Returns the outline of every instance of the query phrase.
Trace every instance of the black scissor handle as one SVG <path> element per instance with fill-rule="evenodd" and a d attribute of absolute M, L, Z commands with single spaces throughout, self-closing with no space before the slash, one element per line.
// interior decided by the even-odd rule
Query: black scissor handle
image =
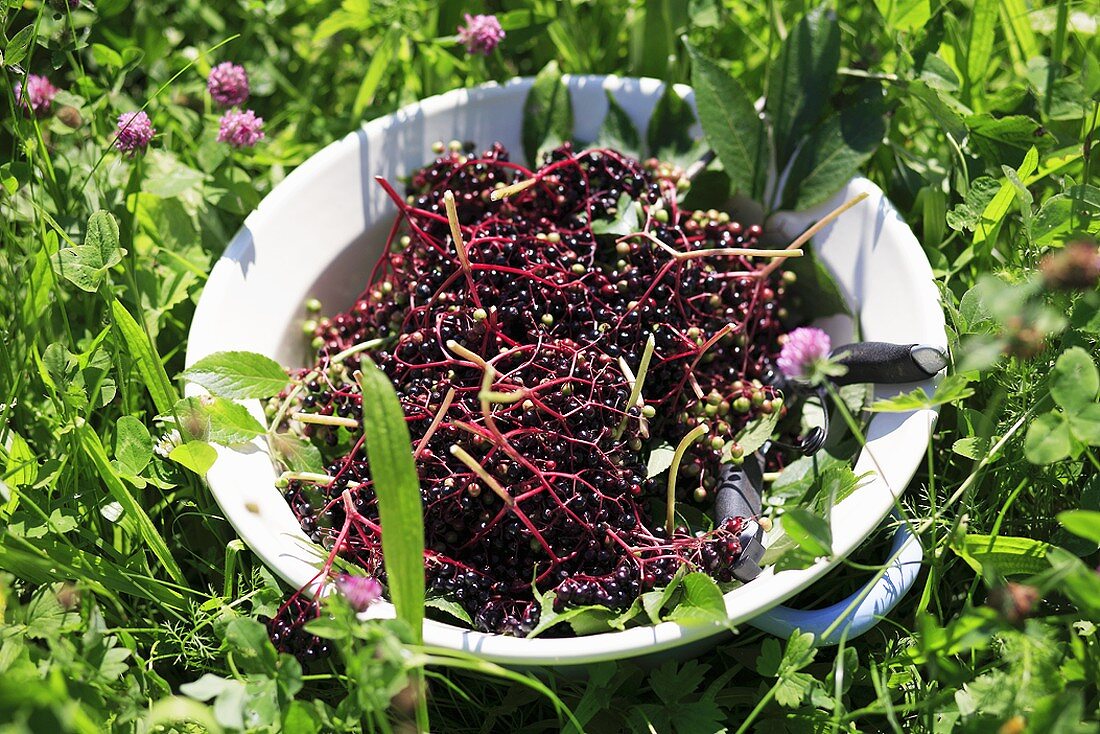
<path fill-rule="evenodd" d="M 902 383 L 922 381 L 931 377 L 947 366 L 948 360 L 946 353 L 936 347 L 920 344 L 904 345 L 874 341 L 853 343 L 836 347 L 829 356 L 848 369 L 845 374 L 832 378 L 832 382 L 838 385 L 866 383 Z"/>

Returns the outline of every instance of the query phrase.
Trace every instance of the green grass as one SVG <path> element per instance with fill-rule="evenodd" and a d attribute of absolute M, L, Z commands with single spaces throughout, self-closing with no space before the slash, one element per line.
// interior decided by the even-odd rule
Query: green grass
<path fill-rule="evenodd" d="M 1100 228 L 1096 155 L 1100 53 L 1094 5 L 1020 0 L 879 0 L 840 6 L 841 79 L 882 83 L 888 114 L 886 141 L 863 166 L 917 232 L 941 286 L 961 388 L 945 398 L 926 464 L 905 494 L 906 517 L 920 530 L 927 564 L 911 596 L 871 634 L 838 648 L 810 651 L 799 637 L 785 647 L 750 628 L 693 660 L 650 667 L 602 664 L 583 677 L 528 677 L 414 646 L 401 624 L 334 627 L 338 656 L 307 670 L 270 649 L 255 616 L 274 612 L 285 592 L 240 543 L 195 475 L 147 450 L 160 433 L 154 418 L 174 410 L 189 322 L 209 269 L 247 212 L 297 164 L 362 122 L 421 97 L 461 86 L 536 72 L 554 59 L 564 72 L 648 75 L 688 83 L 692 68 L 681 34 L 700 52 L 721 62 L 751 95 L 765 94 L 773 59 L 810 4 L 659 0 L 611 2 L 514 0 L 471 7 L 454 1 L 91 1 L 68 13 L 61 2 L 0 2 L 0 239 L 0 729 L 13 732 L 178 730 L 395 731 L 412 722 L 423 666 L 433 732 L 552 731 L 569 724 L 562 704 L 590 731 L 1019 731 L 1094 732 L 1100 703 L 1100 587 L 1095 516 L 1075 515 L 1071 534 L 1057 520 L 1063 510 L 1100 510 L 1096 391 L 1089 387 L 1097 356 L 1100 293 L 1051 289 L 1036 273 L 1041 256 Z M 253 150 L 232 152 L 216 142 L 217 117 L 203 86 L 210 66 L 228 58 L 246 65 L 253 79 L 252 107 L 266 120 L 267 139 Z M 500 12 L 509 36 L 487 59 L 468 57 L 452 37 L 465 12 Z M 145 107 L 159 133 L 147 154 L 129 159 L 109 149 L 118 113 Z M 15 108 L 16 66 L 49 77 L 61 90 L 50 116 L 35 120 Z M 828 586 L 803 595 L 800 603 L 828 603 L 855 587 L 884 556 L 881 543 L 859 552 Z M 56 252 L 106 239 L 82 279 L 65 278 L 52 264 Z M 1008 578 L 1037 588 L 1040 599 L 1025 615 L 997 600 Z M 104 225 L 100 209 L 119 225 L 116 247 Z"/>

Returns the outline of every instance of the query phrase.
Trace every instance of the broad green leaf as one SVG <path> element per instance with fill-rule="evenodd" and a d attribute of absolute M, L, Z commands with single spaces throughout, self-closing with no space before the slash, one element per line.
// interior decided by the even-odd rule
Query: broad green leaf
<path fill-rule="evenodd" d="M 779 412 L 775 411 L 770 414 L 764 414 L 748 423 L 736 439 L 736 443 L 744 452 L 747 457 L 764 445 L 771 437 L 779 418 Z"/>
<path fill-rule="evenodd" d="M 238 399 L 273 397 L 287 386 L 290 380 L 286 372 L 277 362 L 261 354 L 242 351 L 224 351 L 206 356 L 181 373 L 182 378 L 200 385 L 216 396 Z"/>
<path fill-rule="evenodd" d="M 791 508 L 786 511 L 781 519 L 782 526 L 787 535 L 800 547 L 817 557 L 830 555 L 832 551 L 832 543 L 831 530 L 828 523 L 825 519 L 802 508 Z"/>
<path fill-rule="evenodd" d="M 676 621 L 709 621 L 724 622 L 728 619 L 724 600 L 721 590 L 713 579 L 705 573 L 697 572 L 685 575 L 680 587 L 682 594 L 681 602 L 668 614 L 668 619 Z"/>
<path fill-rule="evenodd" d="M 217 459 L 217 452 L 211 445 L 203 441 L 189 441 L 174 448 L 169 454 L 168 458 L 183 466 L 203 478 Z"/>
<path fill-rule="evenodd" d="M 951 135 L 956 142 L 964 140 L 967 134 L 967 129 L 962 112 L 957 107 L 958 103 L 949 96 L 947 92 L 934 88 L 923 80 L 913 80 L 907 86 L 907 92 L 924 105 L 939 124 L 942 130 Z"/>
<path fill-rule="evenodd" d="M 153 442 L 147 427 L 139 420 L 132 416 L 123 416 L 116 422 L 116 434 L 114 455 L 120 471 L 123 475 L 138 476 L 145 468 L 153 456 Z"/>
<path fill-rule="evenodd" d="M 544 151 L 557 147 L 571 138 L 573 129 L 573 117 L 571 96 L 556 62 L 551 60 L 537 75 L 524 103 L 522 142 L 525 155 L 530 165 L 535 165 Z"/>
<path fill-rule="evenodd" d="M 881 89 L 877 84 L 867 83 L 860 88 L 856 100 L 815 127 L 795 158 L 783 194 L 782 207 L 798 210 L 808 209 L 826 200 L 858 173 L 861 167 L 877 149 L 885 134 L 884 103 Z"/>
<path fill-rule="evenodd" d="M 833 275 L 817 255 L 816 248 L 812 241 L 803 247 L 805 253 L 803 257 L 788 258 L 782 267 L 784 271 L 793 273 L 796 279 L 795 289 L 800 300 L 815 318 L 838 314 L 850 314 L 848 304 Z"/>
<path fill-rule="evenodd" d="M 738 81 L 713 61 L 703 55 L 689 42 L 685 41 L 692 63 L 692 81 L 699 120 L 707 137 L 730 179 L 733 191 L 742 193 L 758 201 L 762 197 L 764 180 L 770 155 L 765 128 L 751 98 Z"/>
<path fill-rule="evenodd" d="M 20 63 L 26 56 L 31 44 L 34 34 L 34 25 L 33 23 L 26 26 L 12 36 L 3 49 L 3 61 L 4 65 L 10 67 Z"/>
<path fill-rule="evenodd" d="M 1100 512 L 1087 510 L 1073 510 L 1059 513 L 1056 518 L 1067 530 L 1076 535 L 1100 544 Z"/>
<path fill-rule="evenodd" d="M 1034 419 L 1029 426 L 1025 437 L 1024 450 L 1027 460 L 1035 464 L 1049 464 L 1064 458 L 1070 454 L 1072 443 L 1068 424 L 1063 415 L 1056 412 L 1049 412 Z"/>
<path fill-rule="evenodd" d="M 84 291 L 96 292 L 108 269 L 119 263 L 124 252 L 119 246 L 119 230 L 113 216 L 103 211 L 96 211 L 89 219 L 84 244 L 59 250 L 52 258 L 55 271 Z"/>
<path fill-rule="evenodd" d="M 953 374 L 943 379 L 931 396 L 922 388 L 887 399 L 879 400 L 872 404 L 871 410 L 877 412 L 904 412 L 921 409 L 928 409 L 966 399 L 974 394 L 974 389 L 969 386 L 970 378 L 959 374 Z"/>
<path fill-rule="evenodd" d="M 1090 446 L 1100 446 L 1100 404 L 1093 403 L 1066 415 L 1072 435 L 1080 442 Z"/>
<path fill-rule="evenodd" d="M 265 434 L 266 430 L 252 415 L 245 406 L 225 398 L 215 398 L 203 407 L 209 420 L 209 431 L 208 440 L 217 443 L 227 445 L 243 443 Z"/>
<path fill-rule="evenodd" d="M 149 392 L 158 411 L 163 414 L 170 413 L 178 398 L 178 393 L 166 374 L 162 363 L 147 335 L 122 304 L 117 299 L 111 302 L 112 315 L 116 327 L 121 335 L 130 355 L 138 369 L 144 385 Z"/>
<path fill-rule="evenodd" d="M 229 622 L 225 629 L 225 638 L 226 646 L 241 669 L 249 673 L 272 674 L 276 671 L 278 655 L 270 640 L 266 627 L 255 619 L 239 617 Z"/>
<path fill-rule="evenodd" d="M 631 156 L 641 157 L 641 145 L 640 136 L 630 117 L 615 99 L 613 94 L 608 90 L 606 94 L 609 106 L 608 110 L 594 143 L 595 146 L 610 148 Z"/>
<path fill-rule="evenodd" d="M 990 160 L 998 160 L 1005 164 L 1015 167 L 1022 161 L 1025 154 L 1034 146 L 1041 151 L 1048 149 L 1054 145 L 1053 137 L 1044 130 L 1038 122 L 1024 115 L 1014 115 L 998 118 L 986 113 L 967 116 L 966 122 L 971 131 L 970 144 L 982 156 Z"/>
<path fill-rule="evenodd" d="M 5 468 L 3 475 L 0 479 L 14 486 L 29 486 L 34 484 L 38 477 L 38 464 L 34 454 L 27 443 L 19 433 L 9 429 L 8 434 L 7 456 Z"/>
<path fill-rule="evenodd" d="M 675 453 L 675 448 L 666 443 L 653 448 L 650 453 L 647 463 L 647 477 L 652 478 L 662 474 L 670 468 L 673 462 Z"/>
<path fill-rule="evenodd" d="M 309 441 L 289 433 L 276 433 L 269 435 L 269 441 L 274 456 L 289 470 L 299 472 L 323 473 L 325 469 L 323 458 L 318 448 Z"/>
<path fill-rule="evenodd" d="M 586 616 L 592 618 L 584 626 L 590 626 L 601 623 L 606 627 L 606 622 L 616 615 L 606 607 L 596 605 L 586 606 L 570 606 L 560 612 L 554 611 L 553 604 L 555 595 L 552 591 L 540 596 L 541 611 L 538 625 L 527 634 L 527 638 L 534 638 L 563 622 L 572 623 Z M 579 634 L 575 627 L 574 632 Z"/>
<path fill-rule="evenodd" d="M 875 5 L 883 16 L 888 27 L 897 32 L 909 32 L 924 26 L 931 16 L 931 5 L 930 0 L 875 0 Z"/>
<path fill-rule="evenodd" d="M 650 155 L 664 161 L 672 162 L 683 167 L 690 165 L 702 155 L 704 146 L 692 137 L 691 130 L 698 123 L 690 105 L 678 95 L 672 84 L 666 84 L 649 120 L 646 132 L 647 149 Z"/>
<path fill-rule="evenodd" d="M 1080 347 L 1071 347 L 1062 353 L 1056 362 L 1050 378 L 1050 392 L 1056 403 L 1071 414 L 1089 405 L 1095 404 L 1097 395 L 1100 390 L 1100 374 L 1090 354 Z"/>
<path fill-rule="evenodd" d="M 766 493 L 770 501 L 781 500 L 799 503 L 818 479 L 833 469 L 847 467 L 847 463 L 824 451 L 809 456 L 800 457 L 784 468 L 777 479 L 773 482 Z"/>
<path fill-rule="evenodd" d="M 1030 538 L 968 534 L 959 541 L 953 544 L 953 550 L 977 572 L 993 571 L 1003 576 L 1018 574 L 1035 574 L 1047 568 L 1046 554 L 1051 548 L 1050 544 Z"/>
<path fill-rule="evenodd" d="M 409 625 L 416 642 L 422 641 L 425 591 L 423 554 L 425 546 L 420 487 L 405 417 L 395 391 L 387 376 L 368 359 L 363 359 L 359 381 L 362 389 L 363 423 L 372 481 L 377 498 L 382 535 L 383 554 L 391 599 L 398 617 Z"/>
<path fill-rule="evenodd" d="M 187 586 L 182 571 L 174 559 L 166 543 L 142 506 L 128 490 L 111 464 L 98 435 L 88 424 L 81 422 L 76 428 L 80 441 L 80 445 L 91 460 L 112 498 L 122 506 L 124 512 L 134 523 L 141 538 L 168 573 L 171 579 L 182 586 Z"/>
<path fill-rule="evenodd" d="M 590 223 L 593 234 L 599 235 L 603 234 L 621 236 L 630 234 L 640 231 L 640 226 L 638 212 L 638 207 L 628 194 L 623 193 L 619 199 L 616 205 L 613 221 L 598 219 Z"/>
<path fill-rule="evenodd" d="M 467 625 L 473 626 L 473 622 L 469 614 L 463 606 L 451 600 L 444 597 L 431 597 L 425 600 L 425 606 L 442 611 L 463 622 Z"/>
<path fill-rule="evenodd" d="M 781 171 L 790 160 L 799 142 L 821 118 L 835 80 L 840 54 L 840 34 L 835 11 L 823 4 L 807 13 L 791 31 L 787 38 L 780 46 L 780 52 L 768 71 L 766 109 L 772 120 L 777 168 Z"/>

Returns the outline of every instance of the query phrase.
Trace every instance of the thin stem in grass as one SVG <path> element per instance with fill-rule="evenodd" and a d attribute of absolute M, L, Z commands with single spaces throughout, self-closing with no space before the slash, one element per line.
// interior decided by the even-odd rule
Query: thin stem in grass
<path fill-rule="evenodd" d="M 697 440 L 709 432 L 709 427 L 705 424 L 700 424 L 687 434 L 676 447 L 670 469 L 667 490 L 667 503 L 665 528 L 668 535 L 672 535 L 675 525 L 675 492 L 679 469 L 684 453 Z"/>
<path fill-rule="evenodd" d="M 636 378 L 632 381 L 631 390 L 626 405 L 626 410 L 638 405 L 647 374 L 655 349 L 655 338 L 651 333 L 646 342 Z M 618 440 L 626 429 L 629 419 L 629 415 L 624 415 L 614 434 L 614 439 Z"/>
<path fill-rule="evenodd" d="M 473 472 L 495 493 L 500 497 L 509 508 L 514 508 L 516 504 L 515 500 L 496 479 L 483 468 L 474 457 L 457 444 L 453 444 L 450 449 L 450 453 L 460 460 Z"/>
<path fill-rule="evenodd" d="M 303 423 L 327 426 L 334 426 L 350 428 L 359 428 L 360 424 L 358 420 L 346 417 L 331 415 L 326 415 L 303 412 L 296 412 L 291 416 L 295 419 Z"/>
<path fill-rule="evenodd" d="M 785 250 L 795 250 L 800 248 L 822 229 L 841 215 L 867 198 L 869 194 L 865 192 L 859 194 L 838 207 L 827 214 L 804 232 L 787 246 Z M 760 271 L 760 277 L 765 277 L 775 270 L 783 260 L 775 259 Z"/>
<path fill-rule="evenodd" d="M 441 405 L 424 435 L 418 443 L 414 453 L 414 458 L 419 459 L 429 442 L 441 423 L 450 407 L 455 396 L 455 391 L 454 387 L 450 387 L 447 392 Z"/>

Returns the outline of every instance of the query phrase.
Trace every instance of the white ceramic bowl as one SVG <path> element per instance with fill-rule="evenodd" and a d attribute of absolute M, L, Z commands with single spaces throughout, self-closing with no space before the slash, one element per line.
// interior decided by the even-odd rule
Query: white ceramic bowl
<path fill-rule="evenodd" d="M 194 318 L 187 353 L 188 365 L 217 350 L 249 350 L 264 353 L 287 365 L 304 365 L 307 358 L 300 329 L 305 298 L 318 297 L 329 312 L 353 304 L 380 252 L 396 211 L 374 180 L 375 175 L 394 180 L 428 161 L 432 141 L 459 138 L 485 146 L 499 140 L 518 157 L 523 103 L 532 80 L 523 79 L 435 96 L 376 120 L 319 152 L 287 177 L 248 217 L 211 273 Z M 946 347 L 944 323 L 929 264 L 912 233 L 876 186 L 860 177 L 814 211 L 776 215 L 774 223 L 792 238 L 829 210 L 862 191 L 870 196 L 816 236 L 814 244 L 859 319 L 863 339 L 909 343 L 920 342 Z M 758 579 L 725 595 L 730 625 L 748 621 L 813 583 L 869 536 L 894 507 L 925 453 L 935 412 L 876 414 L 868 427 L 868 444 L 856 463 L 856 473 L 874 472 L 874 478 L 836 506 L 831 517 L 834 556 L 804 570 L 763 573 Z M 315 579 L 317 556 L 274 483 L 276 476 L 265 445 L 260 441 L 239 450 L 221 449 L 207 480 L 226 516 L 250 548 L 292 587 L 304 587 Z M 428 620 L 423 633 L 428 644 L 476 653 L 492 661 L 528 665 L 564 665 L 630 657 L 680 646 L 724 632 L 725 626 L 666 623 L 572 639 L 522 639 L 481 633 Z M 588 76 L 569 78 L 578 140 L 593 140 L 606 111 L 605 89 L 610 90 L 642 131 L 663 88 L 656 80 Z M 823 323 L 837 345 L 851 339 L 853 326 L 848 318 L 831 318 Z M 913 389 L 915 385 L 877 387 L 880 396 Z M 379 604 L 378 614 L 392 614 L 392 606 Z M 263 420 L 257 400 L 248 407 Z"/>

